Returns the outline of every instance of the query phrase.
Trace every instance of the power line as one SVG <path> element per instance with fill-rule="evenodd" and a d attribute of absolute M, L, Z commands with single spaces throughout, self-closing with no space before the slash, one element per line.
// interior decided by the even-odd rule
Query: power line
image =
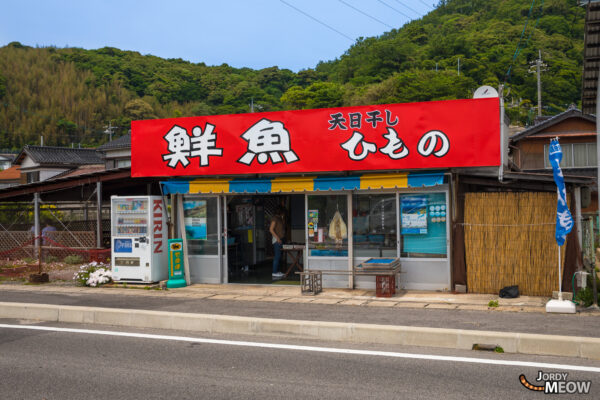
<path fill-rule="evenodd" d="M 327 24 L 323 22 L 303 11 L 290 4 L 283 0 L 279 1 L 293 9 L 311 19 L 320 24 L 337 33 L 346 38 L 352 42 L 356 40 L 341 32 Z"/>
<path fill-rule="evenodd" d="M 516 47 L 515 52 L 512 59 L 507 72 L 505 76 L 505 78 L 504 82 L 506 83 L 510 77 L 511 70 L 514 62 L 519 54 L 521 50 L 520 46 L 532 13 L 533 8 L 536 1 L 537 0 L 532 0 L 532 1 L 526 21 L 520 37 Z"/>
<path fill-rule="evenodd" d="M 400 1 L 398 0 L 394 0 L 398 3 L 402 5 L 415 13 L 420 16 L 422 16 L 422 14 L 421 13 L 417 11 Z"/>
<path fill-rule="evenodd" d="M 421 3 L 428 7 L 433 8 L 431 9 L 435 8 L 433 6 L 426 3 L 422 0 L 419 0 Z"/>
<path fill-rule="evenodd" d="M 389 8 L 406 17 L 410 20 L 413 18 L 404 13 L 389 5 L 381 0 L 376 0 L 378 1 Z"/>
<path fill-rule="evenodd" d="M 384 22 L 372 16 L 357 8 L 342 0 L 337 0 L 340 2 L 345 5 L 366 16 L 386 26 L 391 29 L 396 29 L 392 26 L 391 26 Z M 280 0 L 282 1 L 284 0 Z"/>

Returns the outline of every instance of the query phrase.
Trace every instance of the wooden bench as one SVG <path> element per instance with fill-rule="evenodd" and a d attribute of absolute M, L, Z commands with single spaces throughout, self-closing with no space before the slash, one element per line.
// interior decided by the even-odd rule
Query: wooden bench
<path fill-rule="evenodd" d="M 354 267 L 352 271 L 332 270 L 323 270 L 307 269 L 295 273 L 300 275 L 301 287 L 301 293 L 304 295 L 315 295 L 322 292 L 322 275 L 365 276 L 376 276 L 376 297 L 391 297 L 395 292 L 396 275 L 401 272 L 399 264 L 391 268 L 372 268 Z"/>

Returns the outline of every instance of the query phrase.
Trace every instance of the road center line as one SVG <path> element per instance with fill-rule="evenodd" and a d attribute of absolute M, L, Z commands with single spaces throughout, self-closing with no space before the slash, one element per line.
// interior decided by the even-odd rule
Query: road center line
<path fill-rule="evenodd" d="M 588 372 L 600 372 L 600 367 L 595 367 L 561 364 L 491 359 L 435 355 L 363 350 L 294 345 L 283 344 L 224 340 L 188 337 L 112 331 L 67 328 L 40 326 L 0 324 L 0 328 L 44 331 L 113 336 L 148 339 L 226 345 L 301 351 L 373 356 L 413 359 L 470 363 L 541 368 L 548 369 L 557 369 Z"/>

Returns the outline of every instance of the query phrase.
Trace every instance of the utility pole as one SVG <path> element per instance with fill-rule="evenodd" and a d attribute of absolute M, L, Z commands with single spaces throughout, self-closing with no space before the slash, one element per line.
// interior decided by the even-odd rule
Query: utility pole
<path fill-rule="evenodd" d="M 109 124 L 110 125 L 103 127 L 107 129 L 104 132 L 104 133 L 109 135 L 109 141 L 112 141 L 112 134 L 114 129 L 116 129 L 116 127 L 112 127 L 111 122 L 110 120 L 109 122 Z"/>
<path fill-rule="evenodd" d="M 537 86 L 538 108 L 538 116 L 542 115 L 541 89 L 541 72 L 546 71 L 547 64 L 543 63 L 541 55 L 541 50 L 539 50 L 539 57 L 535 60 L 530 63 L 529 73 L 537 73 Z"/>

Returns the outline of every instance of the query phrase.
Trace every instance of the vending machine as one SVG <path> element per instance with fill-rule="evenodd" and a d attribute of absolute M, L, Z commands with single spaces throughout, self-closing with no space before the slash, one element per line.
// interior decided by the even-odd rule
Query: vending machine
<path fill-rule="evenodd" d="M 167 233 L 166 212 L 162 198 L 158 196 L 111 196 L 111 221 L 112 231 L 111 244 L 112 248 L 111 257 L 111 265 L 113 280 L 123 282 L 151 283 L 167 279 L 168 275 L 167 248 Z"/>

